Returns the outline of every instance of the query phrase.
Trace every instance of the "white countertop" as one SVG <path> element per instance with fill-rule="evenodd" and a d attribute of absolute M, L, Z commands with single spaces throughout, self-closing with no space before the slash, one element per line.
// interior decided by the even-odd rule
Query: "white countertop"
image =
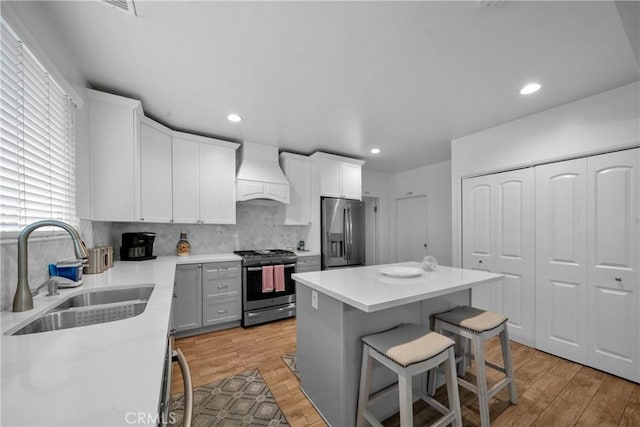
<path fill-rule="evenodd" d="M 8 311 L 1 313 L 2 334 L 1 341 L 1 413 L 0 424 L 8 426 L 19 425 L 65 425 L 100 426 L 129 425 L 131 420 L 138 420 L 139 413 L 146 414 L 146 424 L 155 424 L 160 396 L 176 264 L 231 261 L 240 261 L 236 254 L 215 254 L 183 257 L 160 257 L 155 260 L 135 262 L 116 262 L 113 268 L 96 275 L 83 275 L 83 285 L 74 289 L 62 289 L 57 297 L 46 297 L 46 289 L 34 299 L 34 309 L 26 312 L 16 313 Z M 155 287 L 144 312 L 139 316 L 119 321 L 48 332 L 16 336 L 7 335 L 69 296 L 89 290 L 132 286 L 153 283 Z"/>
<path fill-rule="evenodd" d="M 505 276 L 482 271 L 462 269 L 443 266 L 439 266 L 435 272 L 424 271 L 418 277 L 396 278 L 388 277 L 380 273 L 381 267 L 396 266 L 413 267 L 420 268 L 422 264 L 415 262 L 326 270 L 317 272 L 297 273 L 292 276 L 297 282 L 365 312 L 373 312 L 448 294 L 473 287 L 502 280 Z"/>
<path fill-rule="evenodd" d="M 296 256 L 301 257 L 320 256 L 322 252 L 318 251 L 311 251 L 307 250 L 303 251 L 295 250 L 292 252 L 294 252 Z"/>

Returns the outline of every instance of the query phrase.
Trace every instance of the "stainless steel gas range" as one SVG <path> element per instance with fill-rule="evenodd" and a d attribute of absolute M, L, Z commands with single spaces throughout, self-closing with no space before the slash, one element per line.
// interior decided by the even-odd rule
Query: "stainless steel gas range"
<path fill-rule="evenodd" d="M 295 316 L 296 304 L 295 283 L 291 276 L 296 270 L 297 257 L 293 252 L 279 249 L 237 251 L 233 252 L 242 257 L 242 307 L 243 313 L 242 326 L 250 326 L 271 321 Z"/>

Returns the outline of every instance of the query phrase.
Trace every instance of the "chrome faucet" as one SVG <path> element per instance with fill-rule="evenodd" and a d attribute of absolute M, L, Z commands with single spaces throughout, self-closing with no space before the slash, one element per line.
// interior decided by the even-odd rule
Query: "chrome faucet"
<path fill-rule="evenodd" d="M 18 280 L 16 292 L 13 301 L 13 311 L 18 312 L 27 311 L 33 309 L 33 300 L 31 291 L 28 282 L 28 259 L 27 242 L 30 235 L 36 229 L 47 226 L 53 226 L 61 228 L 68 232 L 72 239 L 76 258 L 86 263 L 88 256 L 86 248 L 81 240 L 79 233 L 71 226 L 63 222 L 55 220 L 42 220 L 33 223 L 25 227 L 20 233 L 18 237 Z"/>

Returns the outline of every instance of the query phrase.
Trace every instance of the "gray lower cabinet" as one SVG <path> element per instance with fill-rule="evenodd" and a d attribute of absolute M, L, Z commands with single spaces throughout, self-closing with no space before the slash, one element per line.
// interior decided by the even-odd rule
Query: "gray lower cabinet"
<path fill-rule="evenodd" d="M 176 266 L 173 312 L 173 324 L 176 332 L 191 331 L 198 329 L 233 321 L 241 320 L 241 275 L 240 262 L 222 262 L 218 263 L 190 264 Z"/>
<path fill-rule="evenodd" d="M 296 273 L 300 273 L 317 271 L 321 271 L 321 258 L 318 254 L 318 256 L 308 256 L 298 257 L 296 269 Z"/>
<path fill-rule="evenodd" d="M 203 273 L 203 326 L 208 326 L 235 320 L 241 320 L 241 271 L 239 262 L 228 262 L 224 263 L 212 263 L 204 264 Z"/>
<path fill-rule="evenodd" d="M 174 314 L 174 328 L 179 332 L 202 327 L 202 264 L 189 264 L 187 265 L 178 265 L 176 269 L 174 291 L 174 302 L 173 306 Z"/>

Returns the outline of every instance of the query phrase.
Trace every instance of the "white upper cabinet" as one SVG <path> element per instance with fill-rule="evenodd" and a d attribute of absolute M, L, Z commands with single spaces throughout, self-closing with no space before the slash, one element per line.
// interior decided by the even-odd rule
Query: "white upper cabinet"
<path fill-rule="evenodd" d="M 141 104 L 139 101 L 87 89 L 89 101 L 91 168 L 91 219 L 105 221 L 138 221 L 140 217 L 140 171 L 139 164 L 140 142 L 140 121 L 143 115 Z"/>
<path fill-rule="evenodd" d="M 235 154 L 238 144 L 178 132 L 174 132 L 173 145 L 173 221 L 177 223 L 202 223 L 235 224 Z"/>
<path fill-rule="evenodd" d="M 172 141 L 171 130 L 143 116 L 141 124 L 141 136 L 140 151 L 141 207 L 140 220 L 149 222 L 166 223 L 172 221 Z"/>
<path fill-rule="evenodd" d="M 317 159 L 319 167 L 319 173 L 320 195 L 326 197 L 334 197 L 362 200 L 362 166 L 365 162 L 359 160 L 318 152 L 310 156 L 314 159 Z"/>
<path fill-rule="evenodd" d="M 172 183 L 173 187 L 172 191 L 173 221 L 176 223 L 196 224 L 200 219 L 199 210 L 200 203 L 199 188 L 200 179 L 199 148 L 199 142 L 181 138 L 174 137 L 173 142 L 172 171 L 173 179 Z"/>
<path fill-rule="evenodd" d="M 289 205 L 285 206 L 285 225 L 309 225 L 311 222 L 311 161 L 309 157 L 290 153 L 280 153 L 280 164 L 290 184 L 290 200 Z"/>
<path fill-rule="evenodd" d="M 235 224 L 236 220 L 236 209 L 235 186 L 236 173 L 235 166 L 235 150 L 239 145 L 227 142 L 210 139 L 208 141 L 200 143 L 200 183 L 199 187 L 200 199 L 200 223 Z"/>
<path fill-rule="evenodd" d="M 139 101 L 92 90 L 87 90 L 89 97 L 91 168 L 91 220 L 137 222 L 158 222 L 235 224 L 235 151 L 240 144 L 174 131 L 145 117 Z"/>

